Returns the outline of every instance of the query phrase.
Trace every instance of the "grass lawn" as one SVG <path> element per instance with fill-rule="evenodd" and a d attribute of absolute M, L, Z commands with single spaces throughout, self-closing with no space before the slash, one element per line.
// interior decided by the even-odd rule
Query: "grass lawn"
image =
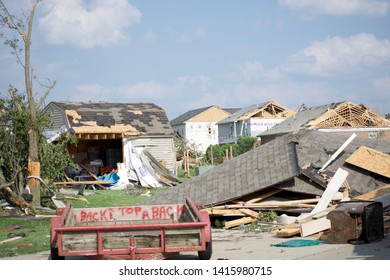
<path fill-rule="evenodd" d="M 55 215 L 55 210 L 37 213 L 39 215 L 48 215 L 48 218 L 38 218 L 30 216 L 11 216 L 0 213 L 0 258 L 11 256 L 22 255 L 46 251 L 50 250 L 50 215 Z M 89 208 L 102 207 L 125 206 L 129 206 L 148 198 L 144 194 L 149 193 L 153 195 L 163 192 L 166 188 L 153 189 L 137 188 L 122 190 L 85 190 L 84 196 L 77 195 L 77 189 L 72 192 L 60 193 L 57 197 L 65 197 L 61 199 L 64 203 L 71 202 L 75 208 Z M 13 236 L 19 234 L 25 237 L 9 240 Z M 81 201 L 73 198 L 84 199 Z M 1 243 L 8 240 L 9 242 Z"/>

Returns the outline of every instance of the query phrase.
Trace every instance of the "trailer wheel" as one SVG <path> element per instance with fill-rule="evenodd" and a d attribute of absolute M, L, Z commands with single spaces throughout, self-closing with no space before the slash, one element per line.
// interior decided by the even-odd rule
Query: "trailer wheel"
<path fill-rule="evenodd" d="M 53 260 L 63 260 L 66 258 L 63 256 L 59 256 L 58 252 L 58 248 L 57 248 L 50 246 L 50 259 Z"/>
<path fill-rule="evenodd" d="M 206 250 L 204 251 L 198 251 L 198 255 L 200 260 L 210 260 L 212 255 L 212 244 L 211 227 L 210 229 L 210 241 L 206 242 Z"/>
<path fill-rule="evenodd" d="M 198 251 L 198 255 L 200 260 L 210 260 L 210 259 L 212 255 L 212 245 L 211 240 L 210 242 L 206 242 L 206 250 L 204 251 Z"/>
<path fill-rule="evenodd" d="M 50 255 L 50 260 L 64 260 L 65 258 L 64 256 L 60 256 L 58 252 L 58 248 L 54 247 L 53 244 L 50 244 Z M 50 241 L 51 241 L 50 243 L 52 242 L 52 232 L 50 232 Z"/>

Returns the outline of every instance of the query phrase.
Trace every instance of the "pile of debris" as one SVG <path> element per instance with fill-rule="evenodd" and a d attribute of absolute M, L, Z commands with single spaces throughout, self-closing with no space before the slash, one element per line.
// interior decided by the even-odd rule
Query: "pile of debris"
<path fill-rule="evenodd" d="M 128 161 L 124 163 L 117 163 L 117 169 L 111 168 L 109 173 L 104 176 L 91 172 L 85 165 L 79 164 L 82 169 L 92 180 L 85 181 L 75 180 L 65 175 L 66 181 L 60 182 L 54 182 L 54 185 L 62 187 L 66 186 L 85 185 L 89 185 L 96 186 L 102 189 L 114 189 L 119 190 L 131 186 L 138 185 L 149 188 L 158 188 L 164 186 L 174 186 L 180 183 L 180 179 L 175 176 L 146 149 L 144 149 L 140 152 L 138 152 L 130 146 L 124 152 L 128 153 Z M 116 176 L 111 176 L 114 172 Z"/>
<path fill-rule="evenodd" d="M 371 239 L 373 235 L 380 239 L 388 228 L 390 201 L 390 141 L 357 138 L 310 130 L 305 130 L 285 135 L 214 168 L 209 171 L 163 193 L 142 202 L 143 204 L 174 203 L 188 197 L 195 201 L 199 201 L 212 217 L 224 217 L 226 230 L 262 220 L 259 212 L 273 211 L 279 214 L 273 232 L 279 237 L 306 236 L 336 230 L 338 222 L 344 218 L 344 224 L 354 224 L 350 231 L 354 233 L 354 238 L 358 238 L 365 231 L 365 239 Z M 340 233 L 332 239 L 340 241 Z"/>

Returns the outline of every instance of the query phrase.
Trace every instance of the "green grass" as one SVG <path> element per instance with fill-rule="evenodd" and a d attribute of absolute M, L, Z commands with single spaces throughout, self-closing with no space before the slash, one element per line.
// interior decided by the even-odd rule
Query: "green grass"
<path fill-rule="evenodd" d="M 42 252 L 50 250 L 50 218 L 39 218 L 22 216 L 20 217 L 0 215 L 0 242 L 9 239 L 8 234 L 13 233 L 24 233 L 25 237 L 11 242 L 0 244 L 0 258 Z M 85 201 L 70 199 L 61 199 L 65 203 L 70 202 L 76 208 L 89 208 L 102 207 L 125 206 L 133 205 L 149 197 L 142 195 L 148 192 L 152 196 L 162 192 L 167 188 L 150 189 L 142 188 L 132 188 L 134 189 L 118 190 L 85 190 L 84 196 L 77 195 L 77 190 L 69 194 L 58 193 L 58 197 L 65 195 L 74 198 L 85 198 Z M 13 225 L 17 225 L 21 227 L 20 229 L 15 229 L 1 230 Z M 55 215 L 55 209 L 54 211 L 42 213 L 36 212 L 40 215 Z"/>
<path fill-rule="evenodd" d="M 39 219 L 23 217 L 19 218 L 4 216 L 0 216 L 0 229 L 6 228 L 10 226 L 17 225 L 21 227 L 20 229 L 0 230 L 0 241 L 8 239 L 10 238 L 6 235 L 14 233 L 17 234 L 24 233 L 25 237 L 12 241 L 12 242 L 0 244 L 0 258 L 19 255 L 30 254 L 50 250 L 50 219 Z"/>
<path fill-rule="evenodd" d="M 86 201 L 77 200 L 71 199 L 61 199 L 65 203 L 69 202 L 76 208 L 88 208 L 105 207 L 124 206 L 128 206 L 133 205 L 149 197 L 142 195 L 149 192 L 151 196 L 162 192 L 167 188 L 144 189 L 146 188 L 132 188 L 134 189 L 118 190 L 98 190 L 94 191 L 90 190 L 85 190 L 84 196 L 74 195 L 68 195 L 74 197 L 85 199 Z"/>

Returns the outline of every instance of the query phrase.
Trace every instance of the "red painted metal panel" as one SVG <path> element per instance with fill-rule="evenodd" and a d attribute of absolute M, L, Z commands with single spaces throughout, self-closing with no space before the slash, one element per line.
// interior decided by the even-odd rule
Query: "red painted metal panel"
<path fill-rule="evenodd" d="M 193 203 L 192 199 L 187 198 L 186 203 L 196 221 L 190 222 L 164 223 L 162 224 L 130 224 L 108 225 L 95 225 L 69 226 L 65 225 L 66 220 L 71 211 L 71 205 L 69 204 L 61 212 L 61 216 L 53 218 L 51 231 L 57 238 L 59 256 L 98 256 L 102 257 L 107 256 L 118 256 L 118 258 L 139 259 L 151 258 L 154 254 L 157 257 L 187 251 L 204 251 L 206 248 L 206 242 L 211 242 L 211 229 L 209 217 L 207 211 L 199 211 L 200 205 Z M 132 230 L 137 231 L 160 230 L 160 246 L 149 248 L 142 248 L 136 247 L 134 237 L 130 237 L 128 247 L 111 249 L 105 249 L 103 245 L 103 234 L 106 232 L 127 232 Z M 88 249 L 84 250 L 71 250 L 64 251 L 62 247 L 62 235 L 69 233 L 82 233 L 90 233 L 95 232 L 97 235 L 97 250 Z M 166 229 L 173 229 L 178 230 L 191 228 L 200 230 L 200 244 L 197 246 L 166 246 Z"/>

